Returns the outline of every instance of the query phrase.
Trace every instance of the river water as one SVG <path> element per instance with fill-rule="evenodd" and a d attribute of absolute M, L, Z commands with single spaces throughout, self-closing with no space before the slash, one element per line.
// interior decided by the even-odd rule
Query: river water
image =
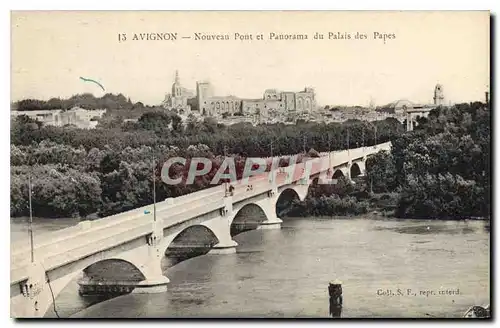
<path fill-rule="evenodd" d="M 329 317 L 328 282 L 337 279 L 342 280 L 343 296 L 342 317 L 368 318 L 391 317 L 460 317 L 470 306 L 490 304 L 489 268 L 490 236 L 488 223 L 483 221 L 440 221 L 372 219 L 366 218 L 313 218 L 285 219 L 280 230 L 256 230 L 239 234 L 234 238 L 239 244 L 236 254 L 222 255 L 203 255 L 185 261 L 163 271 L 170 280 L 168 292 L 158 294 L 129 294 L 89 306 L 95 301 L 78 297 L 76 281 L 69 284 L 56 300 L 57 315 L 88 318 L 179 317 Z M 68 219 L 59 222 L 39 223 L 35 229 L 36 233 L 75 224 L 75 220 Z M 11 226 L 13 240 L 27 237 L 26 224 L 15 221 Z M 46 316 L 55 316 L 52 309 Z"/>

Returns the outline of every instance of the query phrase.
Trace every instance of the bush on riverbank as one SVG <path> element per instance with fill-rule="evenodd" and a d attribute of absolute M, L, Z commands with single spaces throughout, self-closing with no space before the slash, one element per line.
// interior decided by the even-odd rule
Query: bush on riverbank
<path fill-rule="evenodd" d="M 358 215 L 367 213 L 370 205 L 368 201 L 359 201 L 354 197 L 346 196 L 348 197 L 341 198 L 336 195 L 327 196 L 323 195 L 315 198 L 306 198 L 306 200 L 302 202 L 295 202 L 293 209 L 289 213 L 290 216 L 326 216 L 349 215 Z"/>
<path fill-rule="evenodd" d="M 414 176 L 409 177 L 410 181 L 403 191 L 395 214 L 399 217 L 407 217 L 427 219 L 432 218 L 445 218 L 454 219 L 470 217 L 474 217 L 486 212 L 486 203 L 484 197 L 484 189 L 473 180 L 465 180 L 459 175 L 447 174 L 435 176 L 429 174 L 424 177 L 418 178 Z"/>
<path fill-rule="evenodd" d="M 391 192 L 393 193 L 386 193 L 372 194 L 370 198 L 370 209 L 373 210 L 377 210 L 388 211 L 392 210 L 396 208 L 400 200 L 400 194 L 395 192 Z"/>

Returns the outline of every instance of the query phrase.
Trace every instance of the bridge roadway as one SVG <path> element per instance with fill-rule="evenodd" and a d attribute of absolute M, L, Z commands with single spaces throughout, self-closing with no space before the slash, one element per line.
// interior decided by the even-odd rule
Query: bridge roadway
<path fill-rule="evenodd" d="M 366 157 L 379 151 L 391 149 L 388 142 L 379 145 L 339 151 L 324 154 L 311 165 L 314 161 L 309 160 L 304 163 L 298 163 L 288 168 L 275 170 L 275 178 L 270 180 L 270 173 L 265 173 L 249 178 L 248 182 L 240 181 L 231 183 L 234 187 L 232 197 L 226 197 L 225 185 L 220 185 L 175 198 L 170 198 L 156 204 L 157 223 L 153 222 L 153 205 L 146 206 L 93 221 L 83 221 L 75 226 L 40 235 L 34 234 L 34 254 L 38 269 L 42 267 L 45 274 L 80 261 L 87 263 L 96 260 L 91 256 L 140 240 L 142 242 L 159 231 L 158 236 L 163 236 L 164 229 L 188 227 L 194 220 L 210 213 L 228 208 L 232 211 L 233 207 L 253 199 L 261 199 L 263 195 L 269 195 L 269 191 L 281 192 L 287 188 L 302 184 L 306 184 L 305 196 L 310 179 L 304 182 L 302 172 L 306 169 L 312 179 L 328 169 L 339 170 L 349 177 L 351 164 L 357 163 L 364 168 Z M 12 309 L 12 297 L 19 295 L 21 290 L 37 280 L 32 277 L 34 271 L 30 256 L 30 246 L 24 241 L 11 244 L 11 313 L 20 312 Z M 41 310 L 44 314 L 47 307 L 44 303 Z M 273 208 L 279 195 L 277 193 L 274 198 Z M 274 214 L 274 223 L 281 222 Z M 236 245 L 229 235 L 229 241 Z M 42 285 L 48 282 L 43 278 Z M 145 215 L 145 209 L 151 213 Z M 265 215 L 272 216 L 269 211 Z M 253 186 L 250 190 L 247 185 Z"/>

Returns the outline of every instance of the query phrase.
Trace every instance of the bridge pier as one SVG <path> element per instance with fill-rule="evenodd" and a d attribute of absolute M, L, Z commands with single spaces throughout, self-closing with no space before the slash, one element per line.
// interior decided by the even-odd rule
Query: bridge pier
<path fill-rule="evenodd" d="M 236 248 L 239 244 L 233 240 L 228 240 L 230 241 L 221 242 L 223 243 L 220 242 L 212 247 L 208 254 L 216 255 L 225 254 L 231 254 L 236 253 Z"/>
<path fill-rule="evenodd" d="M 259 224 L 258 229 L 264 230 L 281 229 L 281 224 L 283 221 L 277 217 L 276 212 L 276 204 L 278 200 L 279 196 L 279 192 L 274 179 L 273 178 L 272 185 L 272 190 L 269 192 L 268 197 L 261 206 L 263 208 L 265 215 L 267 219 Z"/>
<path fill-rule="evenodd" d="M 222 218 L 218 218 L 214 220 L 209 221 L 203 224 L 213 232 L 218 239 L 218 243 L 213 246 L 208 253 L 214 255 L 225 254 L 229 254 L 236 253 L 236 247 L 239 245 L 232 239 L 230 229 L 231 222 L 230 219 L 233 215 L 232 201 L 232 197 L 226 197 L 226 203 L 224 209 L 221 214 L 222 214 Z"/>
<path fill-rule="evenodd" d="M 147 259 L 145 263 L 139 266 L 139 268 L 145 277 L 145 279 L 139 282 L 134 289 L 132 293 L 139 293 L 143 294 L 150 293 L 161 293 L 167 291 L 167 284 L 169 283 L 169 279 L 163 275 L 161 267 L 161 261 L 164 256 L 164 250 L 162 246 L 163 230 L 158 226 L 156 222 L 153 222 L 153 231 L 147 245 Z"/>
<path fill-rule="evenodd" d="M 283 221 L 279 218 L 276 217 L 272 220 L 267 220 L 261 223 L 259 227 L 256 229 L 264 230 L 279 229 L 281 228 L 281 224 Z"/>
<path fill-rule="evenodd" d="M 132 292 L 138 294 L 143 294 L 162 293 L 167 291 L 167 284 L 171 281 L 166 277 L 162 275 L 160 276 L 150 277 L 147 279 L 142 281 L 137 284 Z"/>
<path fill-rule="evenodd" d="M 139 268 L 145 277 L 145 279 L 139 282 L 134 289 L 132 293 L 148 294 L 149 293 L 161 293 L 167 291 L 167 285 L 170 281 L 165 275 L 164 277 L 161 267 L 161 260 L 163 256 L 163 248 L 160 248 L 159 245 L 149 245 L 148 248 L 148 254 L 149 260 L 144 264 L 139 266 Z"/>

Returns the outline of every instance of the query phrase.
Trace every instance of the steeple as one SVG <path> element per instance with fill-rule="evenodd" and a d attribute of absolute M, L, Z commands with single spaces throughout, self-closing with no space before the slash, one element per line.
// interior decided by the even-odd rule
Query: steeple
<path fill-rule="evenodd" d="M 180 82 L 178 70 L 176 70 L 175 75 L 175 82 L 176 84 L 180 84 Z"/>
<path fill-rule="evenodd" d="M 175 80 L 172 86 L 172 94 L 174 97 L 178 97 L 182 95 L 182 89 L 180 83 L 179 75 L 178 70 L 176 70 L 175 75 Z"/>

